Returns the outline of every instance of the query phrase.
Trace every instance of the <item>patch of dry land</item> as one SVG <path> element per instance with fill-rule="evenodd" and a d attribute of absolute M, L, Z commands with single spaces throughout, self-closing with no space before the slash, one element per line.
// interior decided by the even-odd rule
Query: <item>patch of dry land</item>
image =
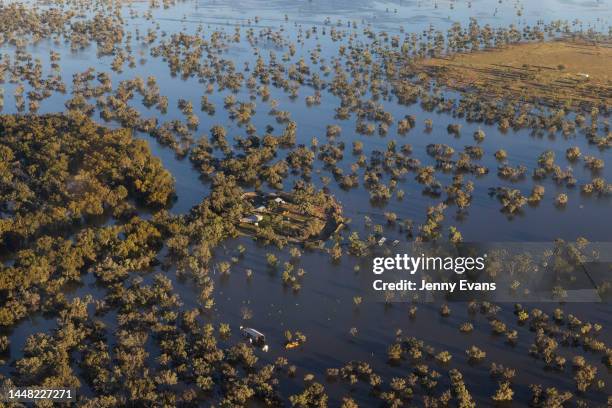
<path fill-rule="evenodd" d="M 454 55 L 444 58 L 434 58 L 422 60 L 419 65 L 442 85 L 459 91 L 475 91 L 486 95 L 523 100 L 529 102 L 538 102 L 556 106 L 569 104 L 570 107 L 612 105 L 612 43 L 595 44 L 562 40 L 550 42 L 530 43 L 509 46 L 504 48 Z"/>

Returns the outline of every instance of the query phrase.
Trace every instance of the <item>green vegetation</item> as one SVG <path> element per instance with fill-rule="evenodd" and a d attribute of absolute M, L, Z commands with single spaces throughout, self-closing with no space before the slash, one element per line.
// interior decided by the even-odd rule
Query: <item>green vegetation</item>
<path fill-rule="evenodd" d="M 406 243 L 449 243 L 456 249 L 472 238 L 466 218 L 486 213 L 487 201 L 498 202 L 507 219 L 548 211 L 559 217 L 597 199 L 603 208 L 612 191 L 604 158 L 612 144 L 609 66 L 611 32 L 596 32 L 591 25 L 560 21 L 502 26 L 480 25 L 476 19 L 449 25 L 445 31 L 430 26 L 421 32 L 381 29 L 369 21 L 330 20 L 306 24 L 286 17 L 283 26 L 246 17 L 234 27 L 186 19 L 159 18 L 166 9 L 182 5 L 174 0 L 127 2 L 81 0 L 0 4 L 0 109 L 18 113 L 0 116 L 0 360 L 0 386 L 77 387 L 80 407 L 146 406 L 264 406 L 327 407 L 386 406 L 467 407 L 510 403 L 540 407 L 603 405 L 612 357 L 603 325 L 577 318 L 570 303 L 550 312 L 515 304 L 515 319 L 500 304 L 470 301 L 466 310 L 447 298 L 431 307 L 397 303 L 387 291 L 382 313 L 397 313 L 402 326 L 383 333 L 368 323 L 387 318 L 360 296 L 337 297 L 329 316 L 310 315 L 322 291 L 310 281 L 337 265 L 361 277 L 368 272 L 356 259 Z M 175 198 L 175 180 L 137 135 L 151 138 L 194 170 L 196 205 L 180 214 L 169 213 Z M 558 240 L 546 264 L 555 270 L 550 290 L 561 302 L 567 297 L 574 267 L 584 265 L 586 239 L 572 244 Z M 516 294 L 539 265 L 527 256 L 507 257 L 490 254 L 489 277 L 511 276 Z M 430 320 L 475 344 L 462 353 L 444 343 L 438 350 L 418 337 L 402 334 Z M 523 383 L 521 368 L 495 363 L 501 348 L 511 357 L 520 352 L 545 371 L 546 385 Z M 270 334 L 270 355 L 248 344 L 235 325 L 278 324 Z M 288 301 L 276 311 L 260 285 L 261 271 Z M 321 350 L 324 326 L 336 331 L 347 350 Z M 603 299 L 612 289 L 605 280 L 595 289 Z M 533 155 L 531 160 L 516 152 L 525 140 Z M 303 311 L 305 327 L 287 321 Z M 13 334 L 25 327 L 34 331 L 23 340 Z M 51 328 L 30 326 L 40 316 Z M 332 353 L 335 367 L 319 366 Z M 245 285 L 240 295 L 226 285 Z M 491 377 L 471 391 L 474 380 Z M 349 321 L 331 320 L 350 312 Z M 540 142 L 561 145 L 541 148 Z"/>
<path fill-rule="evenodd" d="M 14 253 L 14 263 L 10 266 L 3 265 L 0 275 L 0 290 L 5 294 L 3 303 L 0 307 L 0 325 L 10 326 L 18 320 L 40 309 L 54 309 L 55 305 L 63 303 L 60 287 L 72 281 L 79 281 L 81 273 L 99 262 L 98 269 L 106 265 L 120 273 L 126 260 L 131 260 L 133 267 L 146 267 L 153 262 L 154 255 L 161 245 L 161 233 L 155 225 L 134 216 L 136 202 L 158 210 L 169 202 L 174 192 L 173 179 L 157 159 L 152 157 L 146 143 L 133 139 L 128 130 L 109 131 L 94 124 L 89 120 L 56 115 L 42 116 L 0 116 L 0 131 L 3 135 L 0 145 L 3 154 L 0 160 L 1 183 L 0 188 L 2 218 L 0 222 L 0 250 Z M 123 220 L 119 225 L 95 228 L 98 219 L 105 216 Z M 100 270 L 99 275 L 108 282 L 116 278 L 110 272 Z"/>

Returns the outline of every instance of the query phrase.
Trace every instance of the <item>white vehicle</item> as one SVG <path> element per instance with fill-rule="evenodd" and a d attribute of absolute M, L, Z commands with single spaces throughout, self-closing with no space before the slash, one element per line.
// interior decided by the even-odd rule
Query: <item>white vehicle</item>
<path fill-rule="evenodd" d="M 269 349 L 266 343 L 265 335 L 257 330 L 252 328 L 240 326 L 240 330 L 243 336 L 248 339 L 249 343 L 255 346 L 260 347 L 266 353 Z"/>

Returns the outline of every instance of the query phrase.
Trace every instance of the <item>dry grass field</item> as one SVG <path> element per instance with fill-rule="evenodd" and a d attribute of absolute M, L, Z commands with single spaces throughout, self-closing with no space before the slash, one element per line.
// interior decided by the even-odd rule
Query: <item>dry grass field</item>
<path fill-rule="evenodd" d="M 604 103 L 609 106 L 612 102 L 612 44 L 603 44 L 593 45 L 582 42 L 554 41 L 555 42 L 529 43 L 511 46 L 505 48 L 465 54 L 457 54 L 447 58 L 432 58 L 419 62 L 419 68 L 423 68 L 442 85 L 458 90 L 474 90 L 489 96 L 507 97 L 533 102 L 538 101 L 553 105 L 568 103 L 572 106 Z"/>

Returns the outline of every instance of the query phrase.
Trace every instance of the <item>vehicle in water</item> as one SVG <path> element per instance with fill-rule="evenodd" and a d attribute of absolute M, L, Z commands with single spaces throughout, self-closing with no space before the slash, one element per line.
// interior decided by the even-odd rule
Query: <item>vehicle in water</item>
<path fill-rule="evenodd" d="M 296 340 L 294 341 L 290 341 L 285 344 L 285 348 L 288 349 L 293 349 L 298 347 L 303 343 L 301 342 Z"/>
<path fill-rule="evenodd" d="M 262 351 L 267 352 L 269 348 L 266 343 L 266 339 L 264 334 L 257 330 L 249 327 L 240 326 L 240 330 L 243 336 L 248 339 L 249 343 L 262 349 Z"/>

